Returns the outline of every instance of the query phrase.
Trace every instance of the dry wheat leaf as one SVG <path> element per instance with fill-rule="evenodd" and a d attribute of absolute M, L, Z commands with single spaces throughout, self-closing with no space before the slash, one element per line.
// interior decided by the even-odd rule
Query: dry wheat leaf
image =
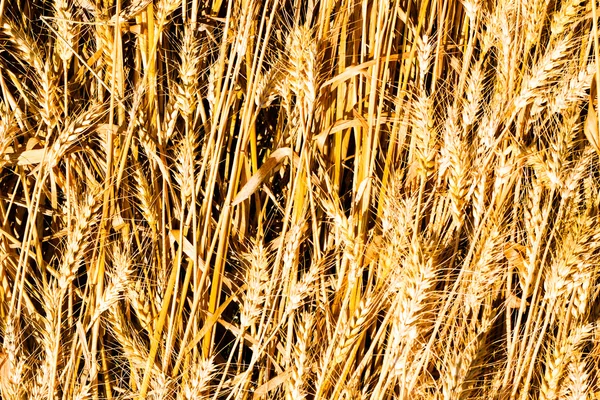
<path fill-rule="evenodd" d="M 231 302 L 234 298 L 238 297 L 236 295 L 232 295 L 225 300 L 214 313 L 205 312 L 207 316 L 202 327 L 195 335 L 185 348 L 184 353 L 189 353 L 202 339 L 206 334 L 218 321 L 223 312 Z M 240 289 L 244 291 L 245 286 Z"/>
<path fill-rule="evenodd" d="M 21 166 L 40 164 L 43 160 L 45 152 L 45 149 L 31 149 L 13 153 L 8 153 L 7 156 L 9 163 L 14 164 Z"/>
<path fill-rule="evenodd" d="M 17 164 L 22 166 L 25 165 L 30 165 L 37 164 L 41 163 L 44 157 L 45 149 L 33 149 L 24 151 L 18 155 Z"/>
<path fill-rule="evenodd" d="M 524 269 L 524 258 L 523 254 L 524 250 L 524 246 L 513 243 L 514 244 L 506 244 L 504 250 L 504 254 L 508 261 L 510 265 L 517 269 L 521 273 Z"/>
<path fill-rule="evenodd" d="M 242 330 L 230 323 L 220 318 L 217 322 L 237 336 L 241 336 L 249 347 L 254 347 L 252 346 L 260 347 L 261 343 L 256 339 L 246 332 L 242 333 Z M 266 354 L 271 360 L 272 364 L 275 369 L 277 373 L 281 374 L 283 371 L 277 360 L 273 359 L 269 353 Z M 285 353 L 285 350 L 279 341 L 276 345 L 277 350 L 281 353 Z"/>
<path fill-rule="evenodd" d="M 597 112 L 595 106 L 595 100 L 597 88 L 596 76 L 594 74 L 590 88 L 590 95 L 588 109 L 588 113 L 585 122 L 584 129 L 584 133 L 586 137 L 597 153 L 600 154 L 600 142 L 598 122 Z"/>
<path fill-rule="evenodd" d="M 341 83 L 359 74 L 369 78 L 366 70 L 371 67 L 375 65 L 378 61 L 383 63 L 385 62 L 396 61 L 408 58 L 409 54 L 407 53 L 405 54 L 392 54 L 386 57 L 382 57 L 378 59 L 374 60 L 367 61 L 357 65 L 352 65 L 348 67 L 341 73 L 323 83 L 322 89 L 330 85 L 334 88 Z"/>
<path fill-rule="evenodd" d="M 184 254 L 189 257 L 190 261 L 194 259 L 194 253 L 195 255 L 194 247 L 190 241 L 187 238 L 183 237 L 183 247 L 182 249 Z M 169 237 L 172 242 L 179 244 L 179 230 L 169 230 Z M 205 269 L 205 264 L 203 259 L 198 256 L 197 261 L 198 265 L 201 269 Z"/>
<path fill-rule="evenodd" d="M 365 131 L 368 131 L 369 127 L 369 125 L 367 121 L 356 109 L 352 109 L 353 114 L 360 124 Z"/>
<path fill-rule="evenodd" d="M 520 285 L 522 290 L 525 291 L 526 287 L 525 277 L 528 275 L 527 267 L 525 265 L 525 257 L 524 255 L 526 250 L 524 246 L 514 243 L 512 244 L 506 244 L 504 250 L 504 254 L 508 261 L 512 269 L 516 269 L 519 280 Z M 525 294 L 525 298 L 529 297 L 532 293 L 533 289 L 534 288 L 530 286 Z"/>
<path fill-rule="evenodd" d="M 339 120 L 335 122 L 332 126 L 312 138 L 321 152 L 325 151 L 324 150 L 325 142 L 328 136 L 343 130 L 353 128 L 357 128 L 363 125 L 360 120 L 355 119 L 351 120 Z"/>
<path fill-rule="evenodd" d="M 522 299 L 513 293 L 509 293 L 506 298 L 505 303 L 506 307 L 510 309 L 519 309 L 521 305 L 522 301 Z M 527 302 L 525 302 L 525 305 L 527 306 L 530 304 Z"/>
<path fill-rule="evenodd" d="M 217 322 L 237 336 L 241 336 L 249 347 L 255 346 L 259 347 L 261 344 L 259 341 L 246 332 L 242 332 L 242 330 L 230 323 L 220 318 Z M 279 374 L 283 372 L 277 360 L 272 359 L 268 353 L 267 353 L 274 367 Z M 283 354 L 285 350 L 280 342 L 275 345 L 278 351 Z"/>
<path fill-rule="evenodd" d="M 289 378 L 291 374 L 291 370 L 288 370 L 276 376 L 259 387 L 254 391 L 253 400 L 258 399 L 265 395 L 269 392 L 277 388 Z"/>
<path fill-rule="evenodd" d="M 293 158 L 293 150 L 288 147 L 284 148 L 281 148 L 273 152 L 258 170 L 246 183 L 238 193 L 232 202 L 232 206 L 234 206 L 249 198 L 266 179 L 275 168 L 287 157 Z"/>
<path fill-rule="evenodd" d="M 193 259 L 194 252 L 194 248 L 190 241 L 187 238 L 183 237 L 183 253 L 189 257 L 189 258 Z M 174 242 L 180 244 L 179 242 L 180 230 L 170 230 L 169 233 L 169 237 L 173 243 Z"/>
<path fill-rule="evenodd" d="M 109 134 L 113 134 L 117 132 L 119 130 L 119 126 L 115 124 L 112 124 L 104 123 L 102 124 L 98 124 L 96 128 L 96 132 L 104 136 L 108 136 Z"/>
<path fill-rule="evenodd" d="M 359 185 L 356 193 L 355 204 L 357 205 L 361 202 L 367 190 L 370 190 L 371 186 L 371 178 L 367 176 Z M 362 212 L 360 213 L 365 213 L 368 207 L 368 202 L 364 201 L 360 210 Z"/>

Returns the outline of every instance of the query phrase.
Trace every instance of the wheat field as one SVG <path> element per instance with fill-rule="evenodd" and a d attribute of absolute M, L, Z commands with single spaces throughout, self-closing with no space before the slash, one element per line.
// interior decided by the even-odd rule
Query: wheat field
<path fill-rule="evenodd" d="M 597 105 L 600 89 L 598 6 L 595 0 L 0 0 L 0 393 L 2 399 L 245 399 L 403 399 L 600 399 L 600 138 Z"/>

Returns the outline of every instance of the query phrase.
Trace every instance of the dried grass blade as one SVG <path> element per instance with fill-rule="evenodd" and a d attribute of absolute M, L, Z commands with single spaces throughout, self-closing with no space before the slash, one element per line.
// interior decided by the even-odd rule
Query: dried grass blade
<path fill-rule="evenodd" d="M 234 206 L 249 198 L 267 178 L 274 169 L 287 157 L 292 158 L 293 156 L 293 152 L 291 148 L 287 147 L 285 148 L 281 148 L 273 152 L 267 160 L 250 179 L 246 183 L 238 193 L 232 202 L 232 206 Z"/>

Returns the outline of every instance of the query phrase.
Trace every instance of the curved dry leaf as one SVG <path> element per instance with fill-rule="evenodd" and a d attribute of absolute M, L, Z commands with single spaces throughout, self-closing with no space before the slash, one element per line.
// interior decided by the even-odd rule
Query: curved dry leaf
<path fill-rule="evenodd" d="M 357 119 L 352 120 L 339 120 L 335 122 L 332 126 L 318 134 L 313 137 L 313 141 L 314 140 L 318 148 L 322 152 L 324 152 L 325 142 L 328 136 L 340 131 L 342 131 L 346 129 L 355 128 L 362 126 L 362 122 Z"/>
<path fill-rule="evenodd" d="M 371 179 L 372 178 L 368 177 L 364 179 L 363 179 L 361 183 L 359 185 L 356 194 L 355 203 L 356 205 L 361 204 L 361 210 L 360 208 L 361 215 L 365 213 L 368 207 L 368 202 L 362 201 L 366 191 L 371 189 Z"/>
<path fill-rule="evenodd" d="M 510 309 L 519 309 L 521 305 L 522 301 L 522 299 L 512 292 L 508 294 L 506 299 L 505 302 L 506 307 Z M 525 305 L 528 306 L 529 302 L 525 301 Z"/>
<path fill-rule="evenodd" d="M 511 269 L 516 269 L 519 282 L 522 291 L 525 291 L 526 287 L 526 278 L 528 275 L 527 267 L 525 264 L 525 255 L 526 251 L 525 247 L 519 244 L 514 243 L 512 244 L 506 244 L 504 250 L 504 254 L 508 261 Z M 527 290 L 527 293 L 525 294 L 525 298 L 529 297 L 534 289 L 530 286 Z"/>
<path fill-rule="evenodd" d="M 266 179 L 275 168 L 287 157 L 292 157 L 293 153 L 292 149 L 288 147 L 284 148 L 281 148 L 274 151 L 258 170 L 245 184 L 232 201 L 232 206 L 234 206 L 249 198 Z"/>
<path fill-rule="evenodd" d="M 345 68 L 344 71 L 323 83 L 322 89 L 330 85 L 335 88 L 341 83 L 350 79 L 358 75 L 362 75 L 367 78 L 371 78 L 367 73 L 367 69 L 373 66 L 378 62 L 383 63 L 403 60 L 409 58 L 409 53 L 408 52 L 401 54 L 391 54 L 385 57 L 381 57 L 377 59 L 367 61 L 357 65 L 351 65 Z"/>
<path fill-rule="evenodd" d="M 590 96 L 588 108 L 588 113 L 585 122 L 584 129 L 584 133 L 586 137 L 596 152 L 600 155 L 600 139 L 597 112 L 595 106 L 595 99 L 597 92 L 597 86 L 596 77 L 594 74 L 590 88 Z"/>
<path fill-rule="evenodd" d="M 44 149 L 33 149 L 29 150 L 26 150 L 14 153 L 9 153 L 8 158 L 10 163 L 14 164 L 15 163 L 20 166 L 36 165 L 42 162 L 44 158 L 46 150 Z"/>
<path fill-rule="evenodd" d="M 259 387 L 254 391 L 253 400 L 259 399 L 267 395 L 271 391 L 275 390 L 280 386 L 287 380 L 290 378 L 292 371 L 288 370 L 271 379 Z"/>

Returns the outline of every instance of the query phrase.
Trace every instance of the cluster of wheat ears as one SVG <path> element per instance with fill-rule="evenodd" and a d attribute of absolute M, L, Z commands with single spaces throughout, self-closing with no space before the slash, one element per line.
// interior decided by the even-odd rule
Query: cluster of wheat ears
<path fill-rule="evenodd" d="M 0 385 L 1 399 L 377 399 L 597 399 L 600 395 L 600 141 L 596 103 L 598 96 L 598 6 L 594 0 L 129 0 L 1 0 L 0 9 Z"/>

